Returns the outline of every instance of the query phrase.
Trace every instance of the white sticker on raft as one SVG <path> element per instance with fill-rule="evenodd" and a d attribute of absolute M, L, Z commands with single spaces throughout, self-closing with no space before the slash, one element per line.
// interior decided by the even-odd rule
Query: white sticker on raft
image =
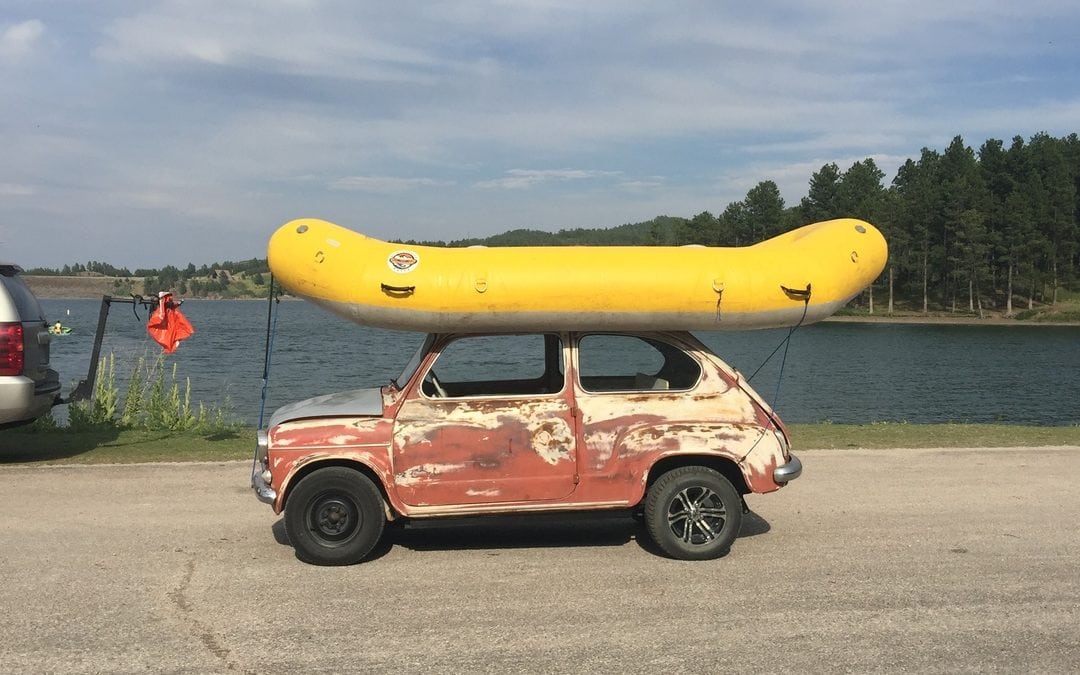
<path fill-rule="evenodd" d="M 416 268 L 420 261 L 419 255 L 412 251 L 406 250 L 398 250 L 390 254 L 387 261 L 389 269 L 397 273 L 405 273 L 410 272 Z"/>

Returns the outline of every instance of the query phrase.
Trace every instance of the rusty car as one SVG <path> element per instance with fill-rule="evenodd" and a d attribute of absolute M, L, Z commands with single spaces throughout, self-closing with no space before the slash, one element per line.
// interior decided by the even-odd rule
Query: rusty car
<path fill-rule="evenodd" d="M 739 532 L 746 507 L 744 494 L 773 492 L 800 475 L 803 465 L 791 452 L 785 424 L 738 373 L 689 332 L 553 332 L 427 335 L 399 377 L 382 386 L 330 394 L 287 405 L 276 411 L 259 434 L 251 479 L 257 497 L 283 516 L 287 535 L 300 561 L 324 565 L 350 564 L 364 560 L 378 543 L 389 520 L 464 516 L 623 509 L 642 518 L 647 533 L 663 553 L 677 559 L 711 559 L 726 555 Z"/>

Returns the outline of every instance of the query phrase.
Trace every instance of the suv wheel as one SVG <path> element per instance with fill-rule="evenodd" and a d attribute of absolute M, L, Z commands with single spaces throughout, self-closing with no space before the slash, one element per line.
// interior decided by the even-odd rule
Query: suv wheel
<path fill-rule="evenodd" d="M 648 532 L 658 547 L 673 558 L 688 560 L 700 560 L 717 558 L 727 553 L 741 527 L 742 513 L 740 496 L 728 480 L 717 471 L 702 466 L 690 466 L 674 469 L 664 474 L 650 487 L 645 502 L 645 521 Z"/>
<path fill-rule="evenodd" d="M 298 557 L 305 562 L 320 565 L 346 565 L 358 562 L 370 553 L 381 537 L 385 524 L 382 495 L 369 478 L 355 470 L 343 467 L 329 467 L 319 469 L 304 477 L 288 497 L 285 513 L 286 531 Z"/>

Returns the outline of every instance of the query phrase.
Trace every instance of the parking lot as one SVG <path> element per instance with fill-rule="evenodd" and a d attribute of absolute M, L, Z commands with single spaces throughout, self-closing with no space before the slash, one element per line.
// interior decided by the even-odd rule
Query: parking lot
<path fill-rule="evenodd" d="M 371 561 L 347 568 L 318 568 L 296 561 L 279 518 L 250 494 L 246 463 L 65 467 L 0 465 L 0 672 L 243 672 L 322 671 L 541 672 L 922 671 L 955 672 L 1077 671 L 1080 662 L 1080 448 L 1023 448 L 1003 450 L 859 450 L 803 452 L 804 476 L 777 494 L 748 497 L 751 513 L 729 556 L 709 563 L 663 559 L 639 535 L 634 521 L 620 514 L 602 517 L 486 519 L 393 528 Z"/>

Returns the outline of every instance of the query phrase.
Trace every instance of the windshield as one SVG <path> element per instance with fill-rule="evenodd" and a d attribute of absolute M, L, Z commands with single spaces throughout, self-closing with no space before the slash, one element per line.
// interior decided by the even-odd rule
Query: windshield
<path fill-rule="evenodd" d="M 431 348 L 436 336 L 433 334 L 428 334 L 407 363 L 402 372 L 394 382 L 396 388 L 400 390 L 405 387 L 419 366 L 423 358 Z"/>

